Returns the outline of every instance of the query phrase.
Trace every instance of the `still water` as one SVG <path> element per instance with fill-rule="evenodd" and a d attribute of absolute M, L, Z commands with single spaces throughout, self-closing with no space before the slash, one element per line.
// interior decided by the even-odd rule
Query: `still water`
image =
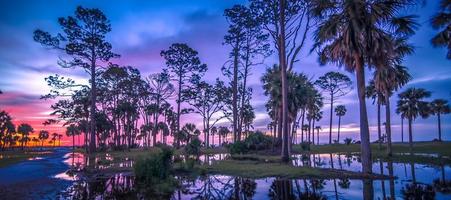
<path fill-rule="evenodd" d="M 396 179 L 388 180 L 330 179 L 286 179 L 274 177 L 255 179 L 222 175 L 204 175 L 196 177 L 185 177 L 181 176 L 175 177 L 180 186 L 167 196 L 142 193 L 138 190 L 133 177 L 131 173 L 115 173 L 110 176 L 97 178 L 89 181 L 78 177 L 74 174 L 60 174 L 54 177 L 69 180 L 74 183 L 58 196 L 63 199 L 244 199 L 363 199 L 364 197 L 372 199 L 406 199 L 414 197 L 420 197 L 420 199 L 451 199 L 451 167 L 443 165 L 429 165 L 417 163 L 399 163 L 376 161 L 373 164 L 373 172 L 397 177 Z M 356 155 L 326 154 L 313 154 L 309 155 L 294 155 L 293 166 L 307 166 L 340 169 L 354 171 L 361 171 L 360 158 Z M 79 167 L 85 166 L 89 161 L 81 154 L 67 153 L 65 163 Z M 200 157 L 200 162 L 205 165 L 209 165 L 218 160 L 229 159 L 229 154 L 215 154 Z M 114 166 L 110 163 L 96 159 L 95 166 L 102 169 Z M 133 166 L 132 162 L 127 159 L 114 165 L 125 166 Z M 420 156 L 432 159 L 445 159 L 432 155 L 425 154 Z"/>

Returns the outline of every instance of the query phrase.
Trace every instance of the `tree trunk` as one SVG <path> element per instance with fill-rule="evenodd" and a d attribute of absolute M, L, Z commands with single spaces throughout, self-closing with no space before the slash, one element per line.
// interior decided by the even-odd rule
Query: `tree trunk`
<path fill-rule="evenodd" d="M 404 140 L 403 141 L 404 137 L 403 138 L 404 133 L 403 130 L 404 130 L 403 126 L 404 122 L 403 124 L 404 120 L 404 117 L 401 117 L 401 141 L 403 144 Z"/>
<path fill-rule="evenodd" d="M 330 108 L 330 113 L 329 128 L 329 144 L 332 144 L 332 126 L 333 110 L 333 94 L 331 94 L 331 98 L 330 103 L 331 107 Z"/>
<path fill-rule="evenodd" d="M 238 103 L 237 105 L 238 99 L 237 95 L 238 91 L 238 49 L 238 41 L 237 39 L 237 44 L 234 49 L 234 53 L 233 70 L 233 75 L 232 94 L 232 117 L 233 123 L 232 121 L 233 127 L 233 141 L 235 142 L 240 140 L 240 136 L 237 130 L 238 116 Z"/>
<path fill-rule="evenodd" d="M 409 141 L 409 146 L 410 152 L 412 155 L 413 151 L 413 143 L 412 128 L 412 119 L 409 118 L 408 121 Z"/>
<path fill-rule="evenodd" d="M 395 186 L 394 179 L 393 175 L 394 177 L 393 163 L 392 161 L 388 161 L 388 170 L 390 178 L 389 182 L 390 192 L 390 196 L 392 200 L 396 199 L 395 198 Z"/>
<path fill-rule="evenodd" d="M 378 145 L 379 149 L 382 149 L 381 132 L 381 115 L 380 117 L 381 109 L 381 105 L 378 101 L 377 106 L 377 120 L 378 136 Z"/>
<path fill-rule="evenodd" d="M 361 146 L 362 168 L 362 172 L 368 174 L 372 174 L 372 159 L 370 143 L 369 134 L 368 120 L 366 107 L 365 96 L 365 81 L 364 66 L 362 62 L 358 56 L 356 62 L 356 73 L 358 92 L 359 103 L 360 117 L 360 128 Z"/>
<path fill-rule="evenodd" d="M 280 63 L 281 70 L 282 92 L 282 129 L 283 135 L 282 133 L 283 138 L 282 145 L 282 161 L 288 163 L 290 156 L 289 148 L 290 142 L 288 128 L 288 94 L 287 71 L 286 61 L 285 42 L 285 0 L 280 0 L 280 16 L 279 20 L 280 26 L 279 45 L 281 62 Z"/>
<path fill-rule="evenodd" d="M 439 136 L 438 140 L 441 142 L 442 141 L 441 126 L 441 118 L 440 113 L 437 114 L 438 120 L 438 132 Z"/>
<path fill-rule="evenodd" d="M 386 106 L 385 104 L 386 112 L 385 110 L 386 118 L 386 125 L 387 143 L 387 155 L 390 156 L 392 155 L 392 142 L 391 125 L 391 120 L 390 101 L 389 96 L 387 93 L 385 96 L 385 100 Z"/>
<path fill-rule="evenodd" d="M 175 134 L 179 134 L 180 128 L 180 114 L 181 108 L 180 106 L 181 102 L 181 98 L 182 82 L 182 77 L 180 74 L 179 79 L 178 91 L 177 110 L 177 122 L 176 129 L 177 133 Z M 177 140 L 176 146 L 178 149 L 180 145 L 180 141 L 178 140 Z"/>
<path fill-rule="evenodd" d="M 338 124 L 338 133 L 337 136 L 338 134 L 337 140 L 339 144 L 340 142 L 340 132 L 341 120 L 341 116 L 341 115 L 337 117 L 339 117 Z"/>
<path fill-rule="evenodd" d="M 92 51 L 91 70 L 91 90 L 90 119 L 90 138 L 89 149 L 89 153 L 94 153 L 96 149 L 96 143 L 95 136 L 96 138 L 95 129 L 95 123 L 96 103 L 96 72 L 95 67 L 96 67 L 94 50 Z"/>

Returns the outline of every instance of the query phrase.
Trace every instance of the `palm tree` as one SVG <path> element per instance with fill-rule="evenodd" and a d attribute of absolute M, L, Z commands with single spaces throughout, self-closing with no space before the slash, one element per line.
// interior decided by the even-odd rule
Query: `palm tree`
<path fill-rule="evenodd" d="M 28 136 L 29 134 L 34 132 L 33 128 L 28 124 L 22 123 L 24 124 L 20 124 L 17 129 L 17 133 L 21 134 L 22 136 L 21 141 L 22 151 L 24 148 L 24 143 L 25 143 L 29 140 Z"/>
<path fill-rule="evenodd" d="M 214 147 L 214 135 L 216 135 L 218 131 L 217 127 L 215 126 L 211 128 L 210 132 L 211 132 L 212 140 L 212 144 Z"/>
<path fill-rule="evenodd" d="M 36 137 L 32 137 L 31 141 L 34 142 L 34 146 L 36 147 L 37 146 L 39 141 Z"/>
<path fill-rule="evenodd" d="M 53 147 L 55 147 L 57 138 L 58 138 L 58 134 L 56 133 L 52 133 L 52 139 L 51 139 L 53 142 Z"/>
<path fill-rule="evenodd" d="M 321 126 L 316 126 L 315 128 L 317 131 L 317 143 L 319 146 L 319 131 L 322 129 Z"/>
<path fill-rule="evenodd" d="M 44 141 L 49 138 L 49 132 L 45 130 L 42 130 L 40 131 L 38 137 L 40 141 L 41 139 L 41 149 L 42 149 Z"/>
<path fill-rule="evenodd" d="M 441 99 L 434 99 L 430 104 L 431 114 L 436 115 L 437 115 L 438 123 L 438 140 L 441 141 L 442 141 L 441 127 L 441 114 L 449 114 L 451 111 L 451 109 L 449 105 L 447 100 Z"/>
<path fill-rule="evenodd" d="M 447 59 L 451 59 L 451 1 L 447 0 L 441 0 L 440 5 L 439 12 L 435 15 L 433 17 L 430 22 L 433 28 L 437 30 L 442 29 L 440 32 L 431 39 L 431 42 L 434 47 L 443 47 L 447 48 L 448 52 L 447 53 Z"/>
<path fill-rule="evenodd" d="M 73 150 L 75 150 L 75 135 L 77 135 L 81 134 L 81 130 L 74 124 L 69 125 L 66 129 L 66 134 L 68 137 L 72 136 Z"/>
<path fill-rule="evenodd" d="M 222 147 L 222 144 L 223 143 L 224 143 L 228 134 L 230 133 L 230 130 L 226 127 L 222 126 L 220 127 L 219 128 L 218 132 L 219 138 L 219 142 Z M 221 138 L 222 136 L 223 140 L 221 144 Z"/>
<path fill-rule="evenodd" d="M 391 120 L 390 97 L 393 92 L 398 90 L 403 86 L 407 84 L 411 77 L 406 67 L 398 65 L 390 66 L 384 68 L 380 68 L 375 71 L 374 77 L 375 89 L 381 93 L 383 98 L 384 98 L 383 102 L 385 103 L 386 126 L 387 142 L 387 153 L 390 157 L 392 154 Z M 401 55 L 407 54 L 399 51 L 404 51 L 413 52 L 408 46 L 404 45 L 406 47 L 399 47 L 396 52 Z"/>
<path fill-rule="evenodd" d="M 335 112 L 338 117 L 338 131 L 337 140 L 339 143 L 340 139 L 340 131 L 341 121 L 341 117 L 342 117 L 346 114 L 347 110 L 345 106 L 343 105 L 339 105 L 335 108 Z"/>
<path fill-rule="evenodd" d="M 408 120 L 409 138 L 409 144 L 410 150 L 412 153 L 413 147 L 412 126 L 412 122 L 419 116 L 426 118 L 429 113 L 429 106 L 428 102 L 422 100 L 429 97 L 430 97 L 431 93 L 421 88 L 410 88 L 405 91 L 399 94 L 399 99 L 397 103 L 397 113 L 400 113 L 402 118 L 403 117 Z"/>
<path fill-rule="evenodd" d="M 412 2 L 404 0 L 396 0 L 391 3 L 384 1 L 356 0 L 349 1 L 322 1 L 314 2 L 313 14 L 321 20 L 315 34 L 315 47 L 319 48 L 319 59 L 322 64 L 329 63 L 335 63 L 341 66 L 344 66 L 346 70 L 356 73 L 360 115 L 360 125 L 362 168 L 363 173 L 372 173 L 372 167 L 368 120 L 365 99 L 365 66 L 374 67 L 382 67 L 387 66 L 386 61 L 380 58 L 390 57 L 393 53 L 392 39 L 392 35 L 409 35 L 414 33 L 413 20 L 413 16 L 394 17 L 404 6 Z"/>
<path fill-rule="evenodd" d="M 384 99 L 382 96 L 382 93 L 376 90 L 376 86 L 375 85 L 374 80 L 371 80 L 366 88 L 366 96 L 367 98 L 371 98 L 373 100 L 373 104 L 376 103 L 377 107 L 377 123 L 378 135 L 378 139 L 379 149 L 383 148 L 382 147 L 381 127 L 381 105 L 385 104 Z"/>

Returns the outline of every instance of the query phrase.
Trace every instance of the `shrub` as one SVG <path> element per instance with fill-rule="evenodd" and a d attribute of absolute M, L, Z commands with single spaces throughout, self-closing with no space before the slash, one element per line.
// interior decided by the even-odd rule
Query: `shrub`
<path fill-rule="evenodd" d="M 301 145 L 301 149 L 304 151 L 310 151 L 310 143 L 308 142 L 303 142 L 299 145 Z"/>
<path fill-rule="evenodd" d="M 238 141 L 229 145 L 229 152 L 232 154 L 240 154 L 247 153 L 249 151 L 246 145 L 243 141 Z"/>
<path fill-rule="evenodd" d="M 344 142 L 346 145 L 350 145 L 352 142 L 353 141 L 352 138 L 346 138 L 345 137 Z"/>
<path fill-rule="evenodd" d="M 268 149 L 271 147 L 272 143 L 272 139 L 271 137 L 266 135 L 259 131 L 256 132 L 251 134 L 244 140 L 244 142 L 249 150 L 261 150 Z"/>
<path fill-rule="evenodd" d="M 146 185 L 158 184 L 166 180 L 170 179 L 170 172 L 172 168 L 172 159 L 173 151 L 169 148 L 163 147 L 159 153 L 146 157 L 137 159 L 137 160 L 134 166 L 134 170 L 135 176 L 137 181 Z"/>
<path fill-rule="evenodd" d="M 201 142 L 198 137 L 194 137 L 184 148 L 185 148 L 185 152 L 189 155 L 193 155 L 197 157 L 200 155 Z"/>

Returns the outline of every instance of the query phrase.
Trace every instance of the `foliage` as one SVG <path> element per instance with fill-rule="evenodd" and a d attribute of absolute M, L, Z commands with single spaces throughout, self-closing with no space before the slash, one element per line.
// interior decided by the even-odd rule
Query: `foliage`
<path fill-rule="evenodd" d="M 172 160 L 173 150 L 164 146 L 159 153 L 148 156 L 143 158 L 143 157 L 137 159 L 134 165 L 134 173 L 137 181 L 146 185 L 150 186 L 154 184 L 158 184 L 172 178 L 170 174 L 172 169 Z"/>
<path fill-rule="evenodd" d="M 311 148 L 310 147 L 311 143 L 310 145 L 310 142 L 302 142 L 301 144 L 300 142 L 301 149 L 304 151 L 310 151 Z"/>
<path fill-rule="evenodd" d="M 188 155 L 192 155 L 198 157 L 200 154 L 201 143 L 202 143 L 198 137 L 194 137 L 185 147 L 185 151 Z"/>
<path fill-rule="evenodd" d="M 246 143 L 243 141 L 237 141 L 233 143 L 228 146 L 230 154 L 244 154 L 248 152 L 250 150 L 247 147 Z"/>
<path fill-rule="evenodd" d="M 247 149 L 250 150 L 263 150 L 271 148 L 272 142 L 272 138 L 259 131 L 256 132 L 252 133 L 244 140 L 244 144 L 245 143 Z"/>
<path fill-rule="evenodd" d="M 344 141 L 345 144 L 348 145 L 352 144 L 352 140 L 353 142 L 352 138 L 345 138 Z"/>
<path fill-rule="evenodd" d="M 431 18 L 430 22 L 432 26 L 435 30 L 440 30 L 431 40 L 432 45 L 435 47 L 443 47 L 448 49 L 447 53 L 446 58 L 451 60 L 451 1 L 447 0 L 441 0 L 439 5 L 440 5 L 438 12 Z"/>

